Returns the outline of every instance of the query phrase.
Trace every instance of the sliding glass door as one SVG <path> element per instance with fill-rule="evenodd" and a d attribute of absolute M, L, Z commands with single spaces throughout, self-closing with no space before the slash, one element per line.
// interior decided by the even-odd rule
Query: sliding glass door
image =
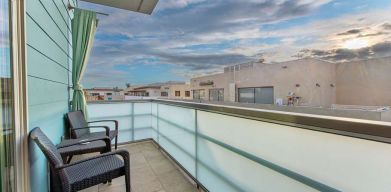
<path fill-rule="evenodd" d="M 2 0 L 0 3 L 0 127 L 0 180 L 1 178 L 0 187 L 0 191 L 6 192 L 11 192 L 15 191 L 15 161 L 14 157 L 15 145 L 15 137 L 14 114 L 13 85 L 11 54 L 10 9 L 10 4 L 8 0 Z"/>

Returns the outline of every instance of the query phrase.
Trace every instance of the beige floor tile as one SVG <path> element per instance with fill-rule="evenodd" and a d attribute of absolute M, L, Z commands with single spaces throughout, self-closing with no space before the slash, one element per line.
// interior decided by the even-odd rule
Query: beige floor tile
<path fill-rule="evenodd" d="M 134 143 L 136 144 L 132 144 L 126 145 L 123 149 L 129 150 L 127 151 L 131 154 L 142 152 L 141 151 L 141 147 L 140 149 L 139 144 Z"/>
<path fill-rule="evenodd" d="M 152 160 L 147 161 L 153 170 L 157 175 L 168 172 L 173 170 L 177 170 L 176 171 L 179 172 L 179 169 L 178 171 L 173 163 L 170 160 L 166 159 L 162 154 L 161 157 L 152 159 Z"/>
<path fill-rule="evenodd" d="M 80 192 L 97 192 L 98 190 L 98 185 L 92 187 L 79 191 Z"/>
<path fill-rule="evenodd" d="M 112 180 L 111 184 L 105 183 L 107 184 L 100 184 L 99 187 L 99 191 L 103 190 L 107 190 L 107 189 L 119 186 L 125 185 L 125 180 L 124 176 L 117 178 Z"/>
<path fill-rule="evenodd" d="M 143 142 L 145 143 L 140 143 L 139 146 L 141 149 L 142 150 L 155 150 L 157 149 L 157 145 L 156 147 L 152 142 Z"/>
<path fill-rule="evenodd" d="M 137 192 L 154 192 L 162 190 L 163 188 L 161 184 L 158 179 L 152 180 L 145 184 L 133 184 L 132 187 L 132 191 Z"/>
<path fill-rule="evenodd" d="M 189 192 L 187 191 L 195 192 L 198 190 L 177 170 L 173 170 L 168 172 L 160 174 L 158 177 L 163 186 L 164 189 L 168 192 Z"/>
<path fill-rule="evenodd" d="M 111 186 L 104 189 L 99 189 L 99 192 L 126 192 L 126 186 L 124 185 L 119 185 L 115 186 Z"/>
<path fill-rule="evenodd" d="M 148 166 L 147 162 L 143 154 L 141 153 L 133 153 L 135 154 L 130 154 L 130 164 L 131 170 L 142 167 Z"/>
<path fill-rule="evenodd" d="M 152 180 L 157 177 L 149 166 L 144 166 L 146 167 L 142 167 L 131 170 L 131 179 L 132 183 L 137 183 L 146 182 L 150 180 Z"/>
<path fill-rule="evenodd" d="M 178 192 L 197 191 L 195 187 L 185 178 L 175 166 L 172 161 L 168 160 L 157 148 L 152 142 L 143 142 L 141 143 L 135 143 L 119 147 L 119 149 L 124 149 L 129 151 L 130 155 L 130 167 L 132 192 Z M 82 191 L 83 192 L 126 192 L 124 176 L 112 181 L 111 185 L 107 184 L 101 184 Z M 88 157 L 93 156 L 98 154 L 87 154 L 89 155 L 78 156 L 74 160 L 79 160 Z"/>
<path fill-rule="evenodd" d="M 142 152 L 147 161 L 151 160 L 158 157 L 163 156 L 163 155 L 159 150 L 155 149 L 153 150 L 143 150 Z"/>

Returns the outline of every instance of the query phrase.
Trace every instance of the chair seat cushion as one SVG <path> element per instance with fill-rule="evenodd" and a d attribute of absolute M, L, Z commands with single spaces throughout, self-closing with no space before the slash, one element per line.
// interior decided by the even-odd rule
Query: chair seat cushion
<path fill-rule="evenodd" d="M 95 182 L 99 182 L 102 180 L 119 177 L 124 168 L 124 162 L 119 158 L 115 155 L 111 155 L 109 156 L 105 156 L 100 158 L 94 159 L 69 167 L 65 168 L 65 171 L 68 175 L 70 180 L 70 184 L 75 185 L 73 184 L 80 185 L 86 185 L 90 184 L 94 185 Z"/>
<path fill-rule="evenodd" d="M 80 137 L 81 139 L 88 138 L 101 138 L 106 136 L 106 132 L 92 132 L 88 134 L 86 134 Z M 109 137 L 111 140 L 117 136 L 118 134 L 118 132 L 114 130 L 111 130 L 109 133 Z"/>

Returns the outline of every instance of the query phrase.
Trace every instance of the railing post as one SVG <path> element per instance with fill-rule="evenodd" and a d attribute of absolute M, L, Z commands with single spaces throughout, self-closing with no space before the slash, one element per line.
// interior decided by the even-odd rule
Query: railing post
<path fill-rule="evenodd" d="M 195 178 L 198 179 L 198 111 L 199 110 L 195 109 L 195 135 L 194 133 L 195 137 Z M 198 187 L 198 184 L 197 185 Z"/>
<path fill-rule="evenodd" d="M 131 106 L 131 122 L 132 120 L 131 125 L 132 139 L 133 142 L 135 139 L 135 134 L 134 123 L 135 125 L 134 120 L 135 122 L 134 111 L 135 111 L 134 108 L 134 104 L 132 101 Z"/>
<path fill-rule="evenodd" d="M 157 143 L 160 144 L 159 139 L 160 135 L 159 126 L 159 105 L 157 102 L 157 110 L 156 114 L 157 118 L 156 116 L 157 122 Z"/>

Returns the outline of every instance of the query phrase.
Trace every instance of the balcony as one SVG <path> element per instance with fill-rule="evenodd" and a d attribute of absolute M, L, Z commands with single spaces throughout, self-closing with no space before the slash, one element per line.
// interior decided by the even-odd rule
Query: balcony
<path fill-rule="evenodd" d="M 29 139 L 29 132 L 39 126 L 54 144 L 58 144 L 70 134 L 63 116 L 72 110 L 79 110 L 77 101 L 82 102 L 82 87 L 117 86 L 103 95 L 100 88 L 90 90 L 92 99 L 134 99 L 138 97 L 185 99 L 189 101 L 155 99 L 120 101 L 93 101 L 88 104 L 89 120 L 112 119 L 119 121 L 119 145 L 131 153 L 131 180 L 134 192 L 217 191 L 326 191 L 391 192 L 391 121 L 389 108 L 391 104 L 391 77 L 387 71 L 391 71 L 391 27 L 389 13 L 391 1 L 349 1 L 345 2 L 304 0 L 256 1 L 180 1 L 136 0 L 117 1 L 99 0 L 5 0 L 0 3 L 0 86 L 2 106 L 0 110 L 0 191 L 13 192 L 25 191 L 42 192 L 51 190 L 48 161 L 38 146 Z M 123 191 L 123 179 L 115 179 L 111 185 L 101 184 L 85 191 Z M 150 14 L 156 5 L 157 13 L 149 16 L 126 13 L 109 7 L 122 8 L 126 3 L 127 10 Z M 91 11 L 99 17 L 83 25 L 77 12 L 94 15 Z M 97 27 L 97 32 L 80 33 L 78 28 L 93 29 Z M 183 80 L 191 84 L 171 84 L 173 80 Z M 126 85 L 127 89 L 122 94 L 118 86 Z M 255 103 L 267 104 L 255 108 Z M 86 2 L 94 2 L 102 5 L 92 5 Z M 194 99 L 204 103 L 190 102 Z M 161 87 L 160 82 L 168 82 Z"/>
<path fill-rule="evenodd" d="M 159 150 L 156 144 L 152 141 L 145 141 L 122 145 L 119 149 L 124 149 L 129 151 L 131 159 L 131 174 L 132 190 L 136 192 L 152 192 L 156 191 L 163 192 L 163 191 L 192 192 L 198 191 L 194 183 L 188 182 L 190 181 L 180 170 L 181 168 L 176 165 L 163 151 Z M 123 177 L 115 179 L 111 185 L 103 184 L 83 190 L 83 192 L 114 192 L 125 191 L 125 182 Z M 88 155 L 83 155 L 84 157 Z"/>
<path fill-rule="evenodd" d="M 389 124 L 370 121 L 288 113 L 256 109 L 164 100 L 138 100 L 140 101 L 100 102 L 90 102 L 88 108 L 90 120 L 109 119 L 118 120 L 120 125 L 119 141 L 132 152 L 140 150 L 146 160 L 143 144 L 137 141 L 149 141 L 153 143 L 177 165 L 185 177 L 190 179 L 190 183 L 198 184 L 201 189 L 212 191 L 387 191 L 391 169 L 388 165 L 391 159 L 391 148 L 387 137 Z M 133 154 L 133 167 L 137 167 L 141 157 Z M 136 176 L 137 172 L 133 169 L 134 175 L 132 182 L 137 183 L 140 177 Z M 142 181 L 148 189 L 155 184 Z M 155 145 L 147 144 L 148 148 Z M 182 180 L 186 185 L 188 180 Z M 115 184 L 111 189 L 115 191 Z M 194 186 L 188 190 L 195 190 Z M 176 191 L 163 188 L 167 191 Z"/>

